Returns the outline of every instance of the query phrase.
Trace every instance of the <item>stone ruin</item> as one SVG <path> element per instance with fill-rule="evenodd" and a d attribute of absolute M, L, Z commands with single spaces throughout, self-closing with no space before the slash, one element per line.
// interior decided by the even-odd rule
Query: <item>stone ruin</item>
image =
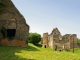
<path fill-rule="evenodd" d="M 74 43 L 74 48 L 78 47 L 77 46 L 77 35 L 75 34 L 65 34 L 63 37 L 61 34 L 58 29 L 59 28 L 54 28 L 51 33 L 52 34 L 44 33 L 43 36 L 43 41 L 42 39 L 43 43 L 42 43 L 44 48 L 50 47 L 51 48 L 54 50 L 58 50 L 62 51 L 63 50 L 70 51 L 70 48 L 73 48 L 73 41 Z"/>
<path fill-rule="evenodd" d="M 2 0 L 3 3 L 4 1 L 5 7 L 4 5 L 2 13 L 0 13 L 0 44 L 6 46 L 16 46 L 27 47 L 28 46 L 28 42 L 27 39 L 28 41 L 29 29 L 29 25 L 27 24 L 26 23 L 25 19 L 20 13 L 16 7 L 14 5 L 11 0 Z"/>

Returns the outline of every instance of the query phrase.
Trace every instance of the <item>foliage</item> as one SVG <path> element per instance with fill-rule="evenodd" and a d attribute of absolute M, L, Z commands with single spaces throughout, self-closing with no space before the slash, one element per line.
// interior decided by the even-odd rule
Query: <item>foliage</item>
<path fill-rule="evenodd" d="M 3 10 L 4 4 L 5 6 L 4 2 L 3 2 L 0 0 L 0 12 L 4 11 Z"/>
<path fill-rule="evenodd" d="M 77 43 L 80 43 L 80 39 L 78 37 L 77 39 Z"/>
<path fill-rule="evenodd" d="M 1 32 L 4 38 L 7 36 L 7 32 L 5 27 L 2 27 Z"/>
<path fill-rule="evenodd" d="M 40 48 L 34 45 L 29 43 L 29 44 L 28 48 L 18 47 L 5 47 L 7 46 L 3 47 L 5 46 L 0 46 L 0 60 L 80 60 L 80 49 L 75 49 L 74 51 L 76 52 L 72 53 L 72 50 L 69 52 L 64 51 L 60 52 L 59 51 L 55 51 L 49 48 L 41 48 L 43 47 Z"/>
<path fill-rule="evenodd" d="M 41 39 L 41 35 L 37 33 L 29 33 L 29 42 L 34 44 L 38 44 L 39 43 Z"/>

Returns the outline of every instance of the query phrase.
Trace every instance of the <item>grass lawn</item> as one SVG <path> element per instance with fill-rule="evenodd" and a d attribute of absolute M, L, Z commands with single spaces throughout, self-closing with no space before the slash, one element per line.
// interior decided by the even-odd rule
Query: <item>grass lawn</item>
<path fill-rule="evenodd" d="M 55 51 L 49 48 L 45 48 L 34 46 L 34 45 L 29 43 L 29 47 L 28 48 L 16 47 L 12 47 L 0 46 L 0 60 L 80 60 L 80 49 L 75 49 L 75 53 L 72 53 L 72 51 L 70 52 L 62 51 L 64 52 Z"/>

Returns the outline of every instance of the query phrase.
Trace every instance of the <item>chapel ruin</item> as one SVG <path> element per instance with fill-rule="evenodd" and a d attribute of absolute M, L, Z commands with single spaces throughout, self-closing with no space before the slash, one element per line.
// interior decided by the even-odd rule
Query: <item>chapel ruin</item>
<path fill-rule="evenodd" d="M 4 2 L 5 6 L 4 5 L 3 10 L 0 14 L 0 44 L 6 46 L 16 46 L 27 47 L 28 45 L 28 41 L 27 43 L 29 32 L 29 25 L 27 24 L 26 23 L 25 19 L 18 10 L 12 2 L 11 0 L 2 0 L 0 1 Z"/>
<path fill-rule="evenodd" d="M 59 28 L 54 28 L 51 33 L 52 34 L 44 33 L 43 36 L 43 42 L 42 43 L 44 48 L 50 47 L 51 48 L 54 50 L 63 50 L 63 49 L 67 51 L 71 50 L 69 49 L 72 48 L 73 48 L 73 42 L 74 44 L 74 48 L 78 47 L 77 46 L 77 35 L 75 34 L 65 34 L 63 37 L 61 34 L 58 29 Z"/>

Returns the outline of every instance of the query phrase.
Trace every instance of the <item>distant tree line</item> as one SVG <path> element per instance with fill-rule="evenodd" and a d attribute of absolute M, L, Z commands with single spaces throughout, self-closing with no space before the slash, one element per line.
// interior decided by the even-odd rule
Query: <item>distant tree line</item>
<path fill-rule="evenodd" d="M 80 39 L 78 37 L 77 39 L 77 43 L 80 43 Z"/>

